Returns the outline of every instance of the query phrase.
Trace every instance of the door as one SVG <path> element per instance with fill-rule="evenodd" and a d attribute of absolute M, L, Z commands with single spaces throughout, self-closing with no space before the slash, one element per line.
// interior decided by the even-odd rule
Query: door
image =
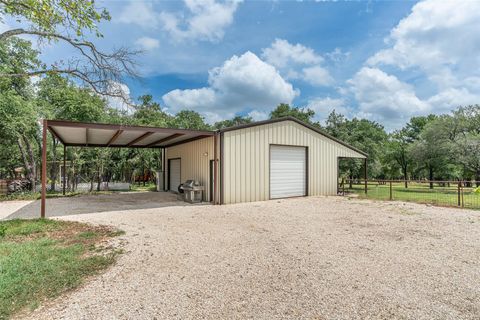
<path fill-rule="evenodd" d="M 213 202 L 214 192 L 214 160 L 210 160 L 209 165 L 210 180 L 209 187 L 209 197 L 210 202 Z"/>
<path fill-rule="evenodd" d="M 270 197 L 271 199 L 301 196 L 305 196 L 307 188 L 307 151 L 306 147 L 274 145 L 270 145 Z"/>
<path fill-rule="evenodd" d="M 178 188 L 181 183 L 181 159 L 169 159 L 168 162 L 169 184 L 169 190 L 174 192 L 178 192 Z"/>

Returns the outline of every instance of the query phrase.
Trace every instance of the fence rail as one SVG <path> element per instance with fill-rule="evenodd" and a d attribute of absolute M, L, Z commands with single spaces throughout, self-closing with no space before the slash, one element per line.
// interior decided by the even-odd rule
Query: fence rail
<path fill-rule="evenodd" d="M 420 180 L 368 180 L 366 184 L 364 179 L 348 180 L 343 179 L 339 184 L 338 190 L 340 194 L 346 195 L 354 193 L 361 197 L 382 200 L 392 200 L 409 201 L 423 203 L 428 203 L 441 206 L 452 206 L 464 208 L 480 209 L 480 181 L 460 181 L 444 180 L 440 181 Z"/>

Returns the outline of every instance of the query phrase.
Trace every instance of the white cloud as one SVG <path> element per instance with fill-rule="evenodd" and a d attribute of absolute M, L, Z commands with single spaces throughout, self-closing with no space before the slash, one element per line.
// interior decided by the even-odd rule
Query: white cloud
<path fill-rule="evenodd" d="M 415 5 L 410 15 L 403 19 L 399 23 L 391 32 L 387 42 L 392 46 L 378 52 L 366 62 L 371 65 L 390 64 L 403 69 L 410 68 L 417 68 L 423 71 L 426 75 L 440 90 L 447 89 L 452 86 L 465 86 L 465 78 L 473 76 L 480 76 L 480 39 L 479 35 L 480 25 L 480 1 L 444 1 L 426 0 Z"/>
<path fill-rule="evenodd" d="M 226 28 L 233 22 L 234 14 L 237 9 L 238 5 L 241 1 L 237 0 L 231 0 L 221 3 L 214 0 L 184 0 L 188 13 L 181 13 L 161 12 L 158 19 L 163 23 L 163 27 L 176 41 L 191 40 L 198 40 L 217 41 L 223 38 Z"/>
<path fill-rule="evenodd" d="M 153 8 L 152 3 L 148 2 L 138 1 L 132 1 L 125 6 L 120 14 L 119 13 L 118 20 L 120 22 L 130 24 L 135 24 L 140 26 L 144 28 L 155 28 L 158 24 L 158 15 Z"/>
<path fill-rule="evenodd" d="M 331 112 L 335 110 L 338 113 L 342 114 L 346 116 L 351 116 L 353 110 L 346 105 L 346 100 L 343 98 L 335 98 L 328 97 L 324 98 L 315 98 L 308 101 L 306 107 L 314 111 L 315 111 L 315 119 L 322 122 L 326 120 Z"/>
<path fill-rule="evenodd" d="M 323 62 L 323 58 L 319 55 L 315 53 L 313 49 L 304 46 L 300 44 L 291 45 L 287 40 L 279 39 L 275 39 L 271 46 L 262 50 L 262 58 L 264 58 L 266 62 L 278 68 L 282 68 L 287 67 L 292 63 L 303 64 L 307 65 L 316 64 Z"/>
<path fill-rule="evenodd" d="M 328 86 L 334 83 L 334 79 L 332 77 L 326 69 L 319 66 L 314 66 L 312 67 L 304 68 L 302 78 L 307 82 L 315 86 Z"/>
<path fill-rule="evenodd" d="M 480 28 L 480 1 L 441 1 L 427 0 L 413 5 L 412 12 L 398 23 L 386 40 L 387 48 L 378 52 L 368 59 L 366 63 L 369 67 L 362 68 L 351 80 L 347 81 L 350 90 L 359 104 L 359 115 L 375 120 L 384 122 L 389 128 L 402 126 L 412 115 L 432 113 L 445 113 L 461 105 L 475 104 L 480 101 L 480 41 L 479 32 Z M 427 98 L 420 99 L 411 85 L 401 82 L 398 78 L 379 69 L 380 65 L 390 65 L 405 71 L 420 71 L 423 77 L 417 77 L 417 83 L 423 82 L 423 87 L 428 89 Z"/>
<path fill-rule="evenodd" d="M 248 115 L 250 117 L 255 121 L 260 121 L 265 120 L 269 118 L 269 113 L 264 111 L 253 110 L 249 112 Z"/>
<path fill-rule="evenodd" d="M 337 47 L 331 52 L 325 54 L 326 57 L 332 61 L 337 63 L 345 60 L 349 58 L 351 54 L 351 52 L 346 52 L 342 51 L 342 49 Z"/>
<path fill-rule="evenodd" d="M 216 92 L 211 88 L 201 88 L 199 89 L 188 89 L 184 90 L 176 89 L 167 93 L 162 97 L 164 102 L 166 106 L 172 109 L 176 112 L 182 109 L 195 109 L 198 107 L 206 108 L 208 109 L 214 107 L 217 102 Z"/>
<path fill-rule="evenodd" d="M 160 42 L 156 39 L 149 37 L 145 37 L 147 36 L 143 37 L 142 37 L 136 40 L 135 43 L 141 48 L 148 51 L 149 50 L 158 49 L 160 46 Z"/>
<path fill-rule="evenodd" d="M 424 114 L 430 111 L 430 105 L 426 102 L 419 99 L 416 95 L 412 86 L 401 81 L 396 77 L 388 74 L 376 68 L 363 67 L 353 78 L 347 81 L 353 94 L 359 105 L 359 115 L 368 118 L 385 123 L 387 127 L 396 127 L 401 125 L 407 121 L 411 116 L 419 114 Z"/>
<path fill-rule="evenodd" d="M 276 38 L 270 47 L 262 49 L 262 57 L 265 61 L 279 69 L 282 74 L 288 79 L 297 79 L 302 80 L 314 86 L 328 86 L 333 84 L 334 80 L 331 76 L 328 70 L 320 65 L 324 60 L 324 58 L 316 53 L 313 49 L 299 44 L 292 44 L 285 40 Z"/>
<path fill-rule="evenodd" d="M 111 81 L 109 90 L 114 93 L 117 94 L 121 94 L 125 99 L 120 98 L 122 97 L 116 97 L 106 96 L 107 102 L 109 106 L 118 110 L 120 110 L 130 112 L 130 107 L 128 103 L 125 102 L 127 101 L 131 101 L 130 92 L 130 91 L 129 87 L 125 84 L 117 82 Z"/>
<path fill-rule="evenodd" d="M 291 103 L 299 93 L 292 85 L 283 79 L 274 67 L 261 60 L 254 54 L 249 51 L 240 56 L 234 56 L 225 62 L 221 67 L 213 68 L 209 73 L 209 87 L 197 89 L 175 90 L 169 92 L 162 97 L 169 110 L 176 112 L 183 108 L 189 108 L 203 113 L 214 112 L 226 118 L 246 109 L 251 109 L 260 112 L 267 112 L 280 103 Z"/>

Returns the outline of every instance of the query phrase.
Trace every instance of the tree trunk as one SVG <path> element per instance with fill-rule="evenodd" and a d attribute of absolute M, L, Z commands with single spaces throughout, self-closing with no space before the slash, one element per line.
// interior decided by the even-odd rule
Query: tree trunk
<path fill-rule="evenodd" d="M 433 189 L 433 176 L 434 170 L 433 172 L 433 167 L 429 167 L 429 171 L 430 189 Z"/>
<path fill-rule="evenodd" d="M 17 144 L 19 148 L 22 158 L 27 177 L 30 182 L 32 182 L 31 179 L 30 165 L 29 164 L 26 153 L 22 144 L 20 136 L 17 140 Z M 16 179 L 15 172 L 14 170 L 13 173 L 13 178 Z"/>
<path fill-rule="evenodd" d="M 477 170 L 476 175 L 476 179 L 475 177 L 476 182 L 476 186 L 479 187 L 480 187 L 480 170 Z"/>
<path fill-rule="evenodd" d="M 407 183 L 408 178 L 407 173 L 408 175 L 408 170 L 407 166 L 404 166 L 403 169 L 404 180 L 405 180 L 404 182 L 406 190 L 408 187 L 408 181 Z"/>
<path fill-rule="evenodd" d="M 51 190 L 54 191 L 55 191 L 57 176 L 57 153 L 56 151 L 58 143 L 55 138 L 53 139 L 52 140 L 52 162 L 50 171 L 51 185 Z"/>
<path fill-rule="evenodd" d="M 28 140 L 26 136 L 22 136 L 25 143 L 29 157 L 30 167 L 31 177 L 30 175 L 31 183 L 31 190 L 34 191 L 36 190 L 36 164 L 34 152 L 29 140 Z"/>

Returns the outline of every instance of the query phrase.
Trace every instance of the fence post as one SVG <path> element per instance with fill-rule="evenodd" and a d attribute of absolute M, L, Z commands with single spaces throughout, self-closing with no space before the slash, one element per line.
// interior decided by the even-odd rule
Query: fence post
<path fill-rule="evenodd" d="M 368 182 L 367 165 L 368 161 L 367 158 L 365 158 L 364 163 L 364 170 L 365 186 L 364 184 L 365 191 L 364 189 L 365 193 L 366 194 L 367 194 L 368 186 Z"/>
<path fill-rule="evenodd" d="M 392 182 L 390 179 L 390 200 L 393 200 L 393 191 L 392 186 Z"/>
<path fill-rule="evenodd" d="M 345 195 L 345 181 L 343 177 L 342 179 L 342 191 L 344 197 Z"/>
<path fill-rule="evenodd" d="M 458 200 L 457 202 L 459 208 L 461 205 L 461 183 L 459 180 L 458 185 Z"/>

